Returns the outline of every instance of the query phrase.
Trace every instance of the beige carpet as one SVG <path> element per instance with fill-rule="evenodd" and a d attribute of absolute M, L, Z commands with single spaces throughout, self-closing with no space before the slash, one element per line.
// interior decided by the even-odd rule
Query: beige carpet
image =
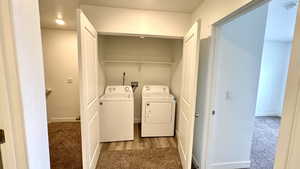
<path fill-rule="evenodd" d="M 102 152 L 101 156 L 100 156 L 98 164 L 97 169 L 182 169 L 180 161 L 178 152 L 176 148 L 160 148 L 162 149 L 130 150 L 106 151 Z"/>
<path fill-rule="evenodd" d="M 48 125 L 49 145 L 50 151 L 51 169 L 82 169 L 81 140 L 81 136 L 80 123 L 78 122 L 60 122 L 58 123 L 49 123 Z"/>

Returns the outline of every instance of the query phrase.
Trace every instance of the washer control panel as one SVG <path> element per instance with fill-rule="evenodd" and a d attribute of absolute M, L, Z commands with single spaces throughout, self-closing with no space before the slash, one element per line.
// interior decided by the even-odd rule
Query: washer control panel
<path fill-rule="evenodd" d="M 131 86 L 107 86 L 106 90 L 105 91 L 106 94 L 127 94 L 132 93 L 132 89 Z"/>

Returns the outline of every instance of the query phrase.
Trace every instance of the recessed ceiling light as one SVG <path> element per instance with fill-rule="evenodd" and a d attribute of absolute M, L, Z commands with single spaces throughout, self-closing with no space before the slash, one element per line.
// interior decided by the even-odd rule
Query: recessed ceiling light
<path fill-rule="evenodd" d="M 60 25 L 64 25 L 65 23 L 63 19 L 57 19 L 55 20 L 56 24 Z"/>

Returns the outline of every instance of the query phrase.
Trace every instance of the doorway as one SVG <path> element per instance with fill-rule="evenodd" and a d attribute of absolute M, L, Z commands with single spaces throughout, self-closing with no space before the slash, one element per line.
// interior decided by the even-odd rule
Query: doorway
<path fill-rule="evenodd" d="M 35 153 L 41 155 L 46 154 L 44 153 Z M 41 93 L 45 92 L 43 91 L 44 92 L 39 92 Z M 46 161 L 48 160 L 43 160 Z M 28 25 L 30 25 L 29 23 Z M 19 29 L 21 29 L 20 27 Z M 34 42 L 33 44 L 35 44 Z M 26 46 L 25 44 L 24 46 Z M 33 58 L 33 60 L 34 60 L 34 59 Z M 29 63 L 29 65 L 30 65 L 30 64 Z M 42 100 L 42 99 L 41 98 L 41 100 Z M 36 149 L 36 148 L 35 147 L 35 149 Z"/>
<path fill-rule="evenodd" d="M 297 2 L 290 3 L 274 0 L 270 2 L 250 7 L 243 13 L 235 14 L 232 18 L 228 18 L 215 24 L 214 55 L 216 59 L 214 67 L 215 72 L 213 76 L 214 80 L 212 104 L 212 111 L 208 136 L 208 159 L 206 164 L 208 169 L 231 168 L 273 169 L 274 160 L 279 132 L 280 120 L 283 104 L 285 87 L 289 62 L 290 48 L 283 42 L 270 42 L 271 38 L 276 39 L 273 35 L 284 35 L 288 37 L 293 37 L 297 8 Z M 277 31 L 285 32 L 282 30 L 270 30 L 267 28 L 277 28 L 273 25 L 282 22 L 290 22 L 285 24 L 289 30 L 282 34 L 274 33 Z M 267 114 L 260 114 L 262 107 L 268 109 L 267 105 L 275 105 L 276 109 L 271 111 L 264 112 Z M 267 97 L 268 90 L 272 90 Z M 276 99 L 276 103 L 271 101 Z M 284 15 L 280 17 L 277 15 Z"/>
<path fill-rule="evenodd" d="M 80 119 L 79 100 L 79 78 L 77 52 L 77 35 L 75 31 L 69 30 L 65 30 L 42 28 L 41 31 L 42 43 L 44 60 L 44 64 L 46 95 L 46 99 L 48 126 L 49 147 L 51 167 L 52 169 L 61 168 L 73 168 L 80 169 L 82 168 L 81 137 Z"/>
<path fill-rule="evenodd" d="M 258 85 L 256 107 L 255 113 L 254 130 L 252 138 L 251 158 L 251 169 L 259 169 L 263 168 L 268 169 L 273 169 L 278 141 L 281 118 L 283 114 L 284 100 L 285 100 L 288 69 L 290 61 L 292 43 L 294 35 L 298 5 L 296 1 L 283 2 L 278 0 L 274 0 L 269 3 L 267 19 L 266 21 L 265 36 L 261 61 L 260 76 Z M 276 25 L 282 25 L 279 29 Z"/>

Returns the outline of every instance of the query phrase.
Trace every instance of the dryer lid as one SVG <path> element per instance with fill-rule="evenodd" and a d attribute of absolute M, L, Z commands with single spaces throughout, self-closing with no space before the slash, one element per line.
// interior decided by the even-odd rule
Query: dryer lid
<path fill-rule="evenodd" d="M 145 85 L 143 88 L 143 93 L 141 94 L 145 97 L 170 97 L 169 87 L 168 86 L 160 85 Z"/>

